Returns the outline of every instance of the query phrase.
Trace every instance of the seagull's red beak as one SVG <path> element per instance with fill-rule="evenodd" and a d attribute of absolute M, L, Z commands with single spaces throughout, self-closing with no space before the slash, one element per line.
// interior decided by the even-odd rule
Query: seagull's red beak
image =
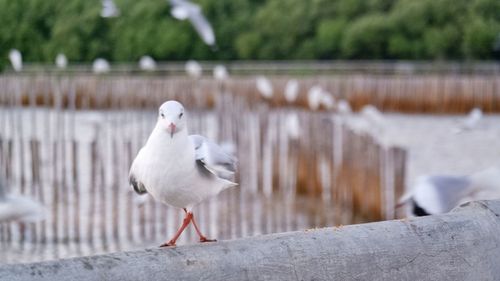
<path fill-rule="evenodd" d="M 172 139 L 175 132 L 176 127 L 174 123 L 170 123 L 170 125 L 168 126 L 168 130 L 170 133 Z"/>

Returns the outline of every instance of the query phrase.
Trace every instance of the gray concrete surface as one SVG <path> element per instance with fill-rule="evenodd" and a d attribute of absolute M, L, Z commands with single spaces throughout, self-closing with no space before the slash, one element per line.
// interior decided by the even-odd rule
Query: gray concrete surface
<path fill-rule="evenodd" d="M 465 205 L 448 214 L 443 215 L 383 222 L 268 235 L 243 239 L 165 249 L 149 249 L 133 252 L 123 252 L 106 255 L 86 257 L 30 264 L 0 265 L 0 280 L 118 280 L 122 281 L 129 280 L 455 280 L 500 280 L 500 201 L 481 201 Z"/>

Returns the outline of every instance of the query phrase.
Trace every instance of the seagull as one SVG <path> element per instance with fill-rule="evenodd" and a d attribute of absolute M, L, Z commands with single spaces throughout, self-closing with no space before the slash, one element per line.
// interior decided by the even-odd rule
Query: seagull
<path fill-rule="evenodd" d="M 186 62 L 185 67 L 185 71 L 187 72 L 188 76 L 195 78 L 200 78 L 202 75 L 202 67 L 197 61 L 193 60 L 190 60 Z"/>
<path fill-rule="evenodd" d="M 102 0 L 102 4 L 101 17 L 106 18 L 116 17 L 119 16 L 120 13 L 113 0 Z"/>
<path fill-rule="evenodd" d="M 184 107 L 178 101 L 167 101 L 160 106 L 156 125 L 145 145 L 138 153 L 130 168 L 129 181 L 134 190 L 139 194 L 149 193 L 154 199 L 168 205 L 183 209 L 185 213 L 185 217 L 181 226 L 172 239 L 159 247 L 175 246 L 176 241 L 187 226 L 192 222 L 201 242 L 212 242 L 217 240 L 208 239 L 201 233 L 193 215 L 193 208 L 199 203 L 208 198 L 216 195 L 227 188 L 238 185 L 232 181 L 236 167 L 236 158 L 212 141 L 200 135 L 188 135 L 187 118 Z"/>
<path fill-rule="evenodd" d="M 320 103 L 321 104 L 328 110 L 330 110 L 334 108 L 335 103 L 335 99 L 331 93 L 327 91 L 322 91 L 322 93 Z"/>
<path fill-rule="evenodd" d="M 141 70 L 148 71 L 154 71 L 156 68 L 156 63 L 152 57 L 148 56 L 142 56 L 139 61 L 139 67 Z"/>
<path fill-rule="evenodd" d="M 375 106 L 371 105 L 367 105 L 362 108 L 361 112 L 361 116 L 367 123 L 370 129 L 378 130 L 379 131 L 383 129 L 386 123 L 385 119 L 382 113 Z"/>
<path fill-rule="evenodd" d="M 293 79 L 291 79 L 286 83 L 284 93 L 285 99 L 288 103 L 292 103 L 295 101 L 296 101 L 299 91 L 299 85 L 297 80 Z"/>
<path fill-rule="evenodd" d="M 196 4 L 190 2 L 186 0 L 169 0 L 172 7 L 171 12 L 172 16 L 179 20 L 184 20 L 189 19 L 189 20 L 204 42 L 206 44 L 210 46 L 215 46 L 215 36 L 212 27 L 206 18 L 202 14 L 200 6 Z"/>
<path fill-rule="evenodd" d="M 323 93 L 323 89 L 319 86 L 314 86 L 309 89 L 307 96 L 309 108 L 313 110 L 316 110 L 320 108 Z"/>
<path fill-rule="evenodd" d="M 9 59 L 12 65 L 13 69 L 17 72 L 21 71 L 22 69 L 22 56 L 20 52 L 16 49 L 12 49 L 9 53 Z"/>
<path fill-rule="evenodd" d="M 223 65 L 216 65 L 213 70 L 213 74 L 214 78 L 218 81 L 223 81 L 227 79 L 229 75 L 228 74 L 226 67 Z"/>
<path fill-rule="evenodd" d="M 263 98 L 268 99 L 272 98 L 273 94 L 273 87 L 270 81 L 266 77 L 262 76 L 258 76 L 256 79 L 256 85 L 257 89 Z"/>
<path fill-rule="evenodd" d="M 464 203 L 477 200 L 485 200 L 500 199 L 500 167 L 497 166 L 469 175 L 454 176 L 450 175 L 436 175 L 422 176 L 418 178 L 414 187 L 399 199 L 398 207 L 411 203 L 411 213 L 416 216 L 421 216 L 445 213 Z"/>
<path fill-rule="evenodd" d="M 26 222 L 34 222 L 40 220 L 44 218 L 45 210 L 43 206 L 29 197 L 11 194 L 7 194 L 5 190 L 5 186 L 3 182 L 4 181 L 0 181 L 0 223 L 7 222 L 15 221 Z"/>
<path fill-rule="evenodd" d="M 338 101 L 337 106 L 337 112 L 342 115 L 348 115 L 352 113 L 352 110 L 350 105 L 349 102 L 343 99 L 342 99 Z"/>
<path fill-rule="evenodd" d="M 97 74 L 100 74 L 109 72 L 110 68 L 108 61 L 102 58 L 97 58 L 93 63 L 93 72 Z"/>
<path fill-rule="evenodd" d="M 59 53 L 56 57 L 56 58 L 55 62 L 57 67 L 60 69 L 64 69 L 66 68 L 68 63 L 67 59 L 65 55 L 61 53 Z"/>

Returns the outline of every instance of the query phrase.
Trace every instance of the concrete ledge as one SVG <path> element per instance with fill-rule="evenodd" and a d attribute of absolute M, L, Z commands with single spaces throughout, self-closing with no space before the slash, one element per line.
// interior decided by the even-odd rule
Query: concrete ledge
<path fill-rule="evenodd" d="M 0 280 L 164 280 L 455 280 L 500 280 L 500 201 L 481 201 L 464 205 L 448 214 L 418 218 L 278 234 L 207 244 L 200 244 L 167 249 L 147 249 L 143 251 L 118 253 L 30 264 L 0 265 Z"/>

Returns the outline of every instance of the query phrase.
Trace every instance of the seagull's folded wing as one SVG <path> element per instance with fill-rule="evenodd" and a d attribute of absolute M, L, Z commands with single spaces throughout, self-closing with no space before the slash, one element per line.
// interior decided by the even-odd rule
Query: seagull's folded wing
<path fill-rule="evenodd" d="M 231 153 L 225 150 L 221 147 L 215 143 L 202 136 L 198 135 L 191 135 L 190 138 L 194 145 L 195 149 L 195 155 L 197 163 L 203 166 L 206 170 L 215 175 L 219 177 L 224 179 L 231 180 L 233 176 L 236 169 L 236 164 L 237 160 Z"/>

